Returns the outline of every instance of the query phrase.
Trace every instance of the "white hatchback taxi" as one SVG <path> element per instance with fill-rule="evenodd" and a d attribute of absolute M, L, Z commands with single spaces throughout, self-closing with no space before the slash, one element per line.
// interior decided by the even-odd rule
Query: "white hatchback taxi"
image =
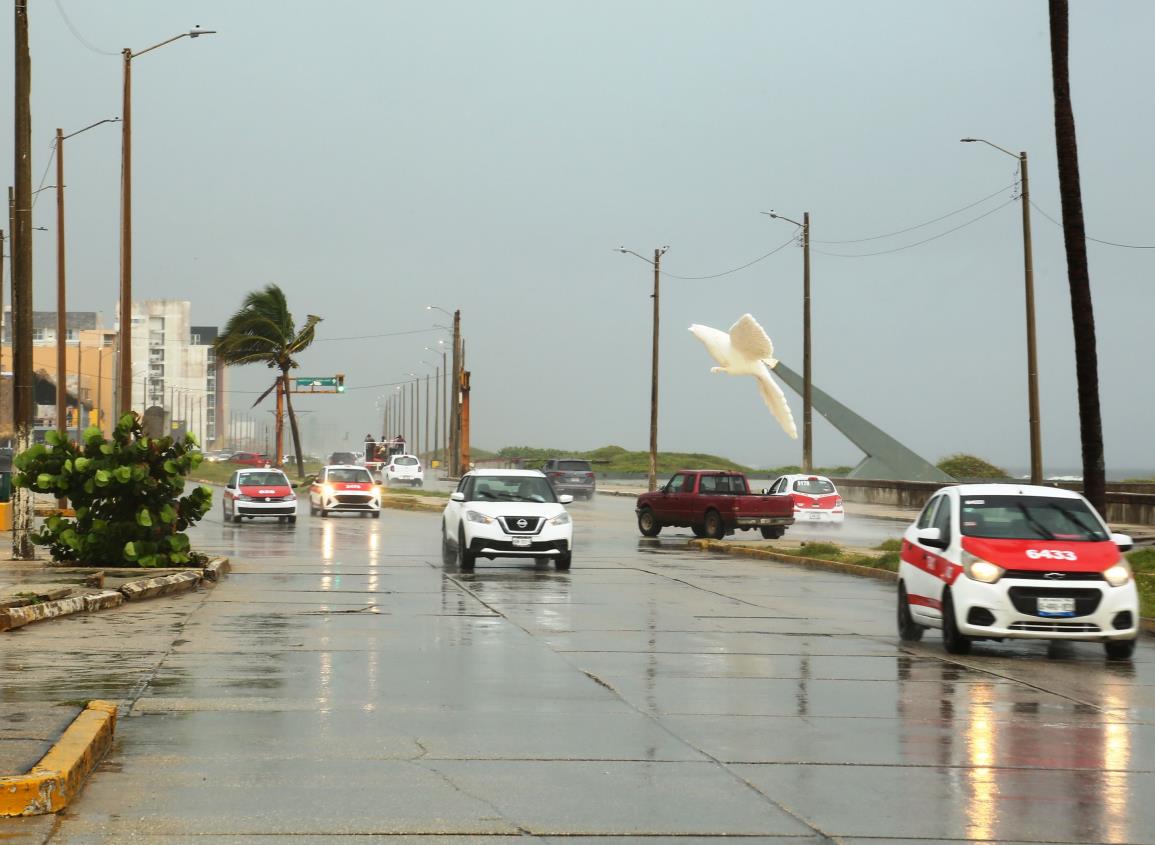
<path fill-rule="evenodd" d="M 897 615 L 900 638 L 918 641 L 927 627 L 941 628 L 946 651 L 965 655 L 975 639 L 1024 638 L 1103 642 L 1108 659 L 1130 659 L 1135 648 L 1139 621 L 1138 593 L 1128 564 L 1121 552 L 1131 549 L 1131 537 L 1111 532 L 1089 503 L 1077 493 L 1049 487 L 1009 484 L 951 486 L 938 491 L 904 534 L 899 569 Z"/>
<path fill-rule="evenodd" d="M 465 473 L 448 503 L 443 515 L 442 536 L 443 560 L 448 565 L 456 562 L 462 571 L 473 570 L 477 558 L 526 557 L 544 561 L 552 560 L 558 570 L 569 570 L 572 559 L 572 520 L 564 506 L 574 500 L 570 495 L 557 495 L 546 476 L 538 470 L 513 470 L 481 469 Z"/>

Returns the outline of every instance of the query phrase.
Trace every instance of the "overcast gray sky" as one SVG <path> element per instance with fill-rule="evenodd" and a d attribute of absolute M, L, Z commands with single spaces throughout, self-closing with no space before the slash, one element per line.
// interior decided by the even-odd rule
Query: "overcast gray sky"
<path fill-rule="evenodd" d="M 1028 464 L 1021 227 L 1013 192 L 1017 163 L 988 147 L 957 143 L 970 135 L 1031 154 L 1032 199 L 1059 217 L 1045 0 L 838 2 L 622 2 L 304 0 L 31 0 L 35 182 L 39 182 L 57 125 L 67 132 L 120 112 L 121 47 L 141 49 L 197 24 L 220 35 L 176 43 L 134 61 L 135 296 L 192 299 L 196 323 L 223 323 L 247 291 L 275 281 L 286 290 L 296 316 L 322 315 L 317 343 L 302 359 L 302 375 L 346 372 L 349 394 L 300 400 L 327 450 L 381 429 L 377 399 L 414 371 L 442 331 L 358 340 L 336 338 L 431 329 L 426 303 L 462 310 L 472 381 L 476 446 L 648 447 L 651 277 L 645 263 L 611 250 L 621 244 L 644 254 L 669 243 L 663 269 L 680 276 L 707 276 L 746 264 L 790 238 L 791 226 L 758 214 L 769 207 L 795 218 L 810 210 L 815 242 L 865 238 L 913 226 L 995 194 L 969 211 L 904 235 L 856 244 L 813 244 L 814 382 L 931 460 L 965 450 L 1014 468 Z M 744 270 L 709 280 L 663 280 L 660 448 L 712 452 L 762 467 L 797 461 L 800 447 L 781 433 L 749 380 L 710 375 L 706 350 L 685 330 L 692 321 L 725 328 L 747 310 L 765 326 L 786 364 L 801 369 L 801 250 L 792 246 Z M 1071 72 L 1088 234 L 1129 244 L 1155 244 L 1151 214 L 1155 4 L 1142 0 L 1074 1 L 1071 24 Z M 1155 413 L 1146 340 L 1152 312 L 1155 251 L 1090 245 L 1108 469 L 1151 468 Z M 70 307 L 102 311 L 111 326 L 117 293 L 119 130 L 104 126 L 68 143 Z M 1061 230 L 1034 213 L 1044 455 L 1048 470 L 1079 466 L 1073 347 Z M 815 424 L 817 463 L 855 463 L 860 453 L 824 422 Z M 53 310 L 53 234 L 42 234 L 36 256 L 36 308 Z M 908 246 L 989 211 L 990 216 L 945 237 L 884 256 L 838 257 Z M 234 390 L 264 389 L 267 372 L 233 371 Z M 36 207 L 35 225 L 54 226 L 54 204 L 46 193 Z M 5 23 L 0 51 L 11 56 L 11 23 Z M 0 141 L 11 162 L 11 130 Z M 11 92 L 11 61 L 0 84 Z"/>

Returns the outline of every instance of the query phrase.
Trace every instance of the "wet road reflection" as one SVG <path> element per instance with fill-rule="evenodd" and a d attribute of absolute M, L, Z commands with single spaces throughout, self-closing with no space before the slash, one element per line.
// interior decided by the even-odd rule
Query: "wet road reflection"
<path fill-rule="evenodd" d="M 625 842 L 640 836 L 788 836 L 791 842 L 942 839 L 988 841 L 1155 842 L 1155 649 L 1145 642 L 1132 666 L 1107 665 L 1094 645 L 979 644 L 967 659 L 947 659 L 936 636 L 915 647 L 901 647 L 892 631 L 893 596 L 889 584 L 686 550 L 687 535 L 667 531 L 654 541 L 638 538 L 630 499 L 599 498 L 573 505 L 577 548 L 571 573 L 516 560 L 480 561 L 472 574 L 441 564 L 437 514 L 388 511 L 379 519 L 301 517 L 297 525 L 221 523 L 218 514 L 196 530 L 196 543 L 234 558 L 236 569 L 181 626 L 163 663 L 140 682 L 132 716 L 123 720 L 118 750 L 60 824 L 52 843 L 117 842 L 139 835 L 230 842 L 241 836 L 435 834 L 460 842 L 496 834 L 548 842 L 550 835 Z"/>

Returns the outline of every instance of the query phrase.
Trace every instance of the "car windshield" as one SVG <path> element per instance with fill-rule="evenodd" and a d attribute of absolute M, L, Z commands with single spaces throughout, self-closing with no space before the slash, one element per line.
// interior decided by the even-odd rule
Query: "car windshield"
<path fill-rule="evenodd" d="M 564 471 L 590 471 L 590 462 L 583 460 L 562 460 L 557 462 L 558 469 Z"/>
<path fill-rule="evenodd" d="M 1081 542 L 1100 542 L 1109 539 L 1098 518 L 1083 500 L 1041 496 L 972 495 L 961 498 L 961 532 L 965 536 L 1006 539 L 1038 539 Z"/>
<path fill-rule="evenodd" d="M 825 479 L 815 479 L 801 479 L 794 482 L 793 489 L 797 492 L 812 495 L 817 495 L 832 494 L 836 492 L 834 485 L 829 481 Z"/>
<path fill-rule="evenodd" d="M 327 474 L 327 480 L 333 482 L 372 483 L 373 479 L 368 470 L 349 468 L 338 468 L 336 469 L 330 469 Z"/>
<path fill-rule="evenodd" d="M 482 501 L 504 501 L 544 503 L 557 501 L 552 487 L 545 477 L 537 476 L 479 476 L 474 479 L 472 499 Z"/>
<path fill-rule="evenodd" d="M 418 465 L 419 461 L 415 457 L 407 456 L 399 456 L 394 459 L 394 464 L 398 466 L 413 466 Z"/>
<path fill-rule="evenodd" d="M 289 486 L 288 480 L 282 473 L 271 471 L 269 472 L 260 472 L 246 473 L 239 476 L 239 485 L 244 486 Z"/>

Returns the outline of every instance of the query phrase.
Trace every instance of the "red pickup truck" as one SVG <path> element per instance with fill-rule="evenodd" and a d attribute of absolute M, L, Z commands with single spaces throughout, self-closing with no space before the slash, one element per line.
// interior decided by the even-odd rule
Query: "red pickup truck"
<path fill-rule="evenodd" d="M 759 529 L 765 539 L 778 539 L 794 521 L 794 508 L 792 495 L 751 494 L 747 479 L 742 473 L 710 470 L 682 470 L 675 474 L 665 486 L 638 498 L 636 510 L 639 529 L 644 536 L 654 537 L 666 526 L 689 527 L 696 536 L 720 539 L 738 529 L 744 530 Z"/>

